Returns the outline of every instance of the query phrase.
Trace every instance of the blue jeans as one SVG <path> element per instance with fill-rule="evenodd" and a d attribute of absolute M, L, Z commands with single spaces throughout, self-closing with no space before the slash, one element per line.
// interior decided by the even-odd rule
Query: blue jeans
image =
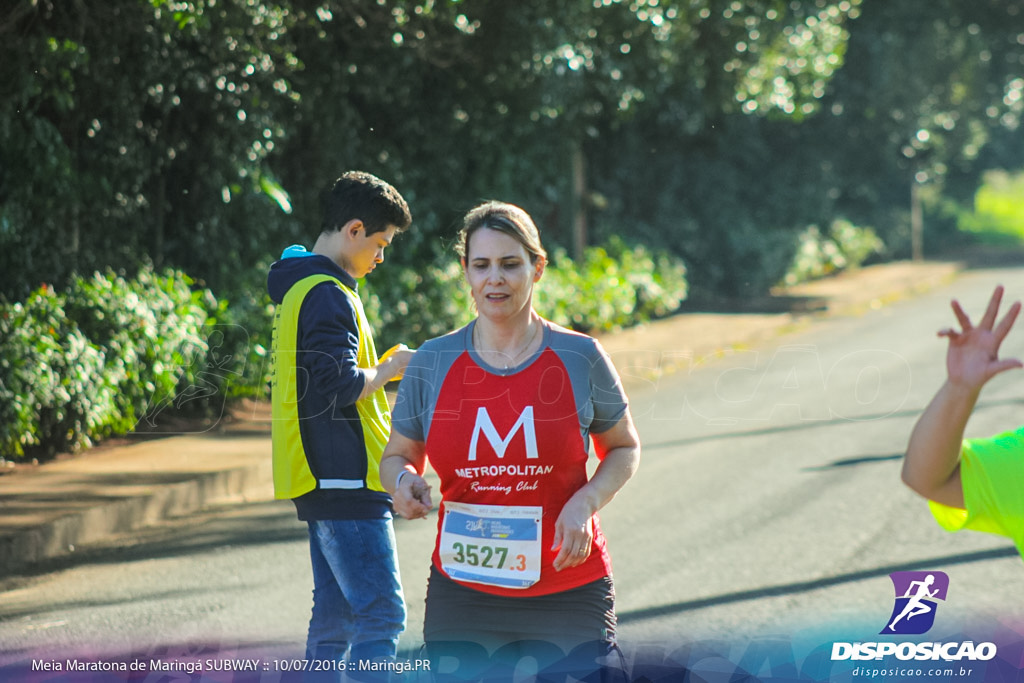
<path fill-rule="evenodd" d="M 314 589 L 312 614 L 307 639 L 306 658 L 311 659 L 342 661 L 348 649 L 350 662 L 395 657 L 399 635 L 405 628 L 406 611 L 399 573 L 397 551 L 391 516 L 385 519 L 335 520 L 308 520 Z"/>

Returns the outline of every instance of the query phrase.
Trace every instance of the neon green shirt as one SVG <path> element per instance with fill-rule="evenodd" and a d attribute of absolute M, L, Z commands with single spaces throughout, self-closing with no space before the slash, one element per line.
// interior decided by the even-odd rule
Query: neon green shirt
<path fill-rule="evenodd" d="M 1024 558 L 1024 426 L 990 438 L 964 440 L 961 451 L 961 464 L 960 471 L 966 510 L 930 502 L 930 508 L 937 522 L 948 531 L 957 531 L 963 528 L 997 534 L 1011 538 Z"/>

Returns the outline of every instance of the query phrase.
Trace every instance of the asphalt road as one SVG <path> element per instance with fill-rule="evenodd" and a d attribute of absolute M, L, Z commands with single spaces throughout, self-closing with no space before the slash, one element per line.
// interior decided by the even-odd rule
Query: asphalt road
<path fill-rule="evenodd" d="M 945 571 L 951 587 L 935 629 L 940 634 L 1024 624 L 1024 566 L 1007 539 L 975 533 L 947 534 L 934 524 L 923 501 L 899 483 L 900 458 L 914 420 L 943 380 L 945 344 L 934 333 L 954 321 L 947 302 L 954 296 L 978 316 L 997 281 L 1024 298 L 1024 269 L 968 271 L 949 287 L 852 318 L 824 320 L 769 344 L 713 359 L 694 359 L 691 367 L 631 392 L 633 410 L 645 448 L 639 474 L 601 514 L 614 562 L 621 641 L 625 644 L 672 645 L 717 639 L 738 642 L 773 637 L 813 643 L 837 634 L 871 640 L 882 629 L 894 602 L 889 572 L 915 569 Z M 90 548 L 32 578 L 0 586 L 0 664 L 36 656 L 156 654 L 179 656 L 204 648 L 270 657 L 300 654 L 308 618 L 311 582 L 304 528 L 288 503 L 267 502 L 211 511 L 96 548 Z M 398 521 L 397 532 L 410 615 L 402 650 L 411 656 L 418 646 L 423 597 L 435 520 Z M 967 434 L 980 436 L 1020 425 L 1024 404 L 1024 372 L 998 376 L 985 391 Z M 1003 354 L 1024 358 L 1024 323 L 1008 337 Z"/>

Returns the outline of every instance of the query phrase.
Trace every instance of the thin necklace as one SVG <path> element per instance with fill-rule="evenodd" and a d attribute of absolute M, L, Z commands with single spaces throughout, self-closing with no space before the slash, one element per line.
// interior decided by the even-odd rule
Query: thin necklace
<path fill-rule="evenodd" d="M 510 361 L 504 364 L 504 370 L 508 370 L 515 365 L 530 346 L 536 338 L 542 324 L 538 321 L 529 339 L 523 347 L 512 357 Z M 473 342 L 478 354 L 482 350 L 479 341 L 479 335 L 476 324 L 473 325 Z M 507 355 L 494 349 L 490 353 L 500 353 Z"/>

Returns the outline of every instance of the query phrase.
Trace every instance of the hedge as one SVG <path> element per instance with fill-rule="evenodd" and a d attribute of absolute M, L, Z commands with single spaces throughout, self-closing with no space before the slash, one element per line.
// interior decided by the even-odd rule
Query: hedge
<path fill-rule="evenodd" d="M 147 266 L 130 279 L 110 270 L 76 278 L 62 292 L 43 284 L 22 302 L 0 302 L 0 459 L 42 459 L 87 446 L 108 435 L 127 433 L 163 411 L 207 413 L 240 396 L 266 397 L 270 369 L 268 354 L 273 306 L 265 293 L 247 293 L 229 305 L 179 271 L 156 272 Z M 675 312 L 688 293 L 685 265 L 666 253 L 612 239 L 606 246 L 588 248 L 581 263 L 574 263 L 561 249 L 554 252 L 536 292 L 535 305 L 540 313 L 558 324 L 589 333 L 631 326 Z M 402 341 L 413 347 L 467 323 L 475 313 L 460 265 L 453 259 L 420 268 L 386 268 L 362 286 L 362 295 L 380 349 Z M 825 234 L 812 225 L 800 236 L 799 247 L 782 281 L 786 285 L 856 266 L 885 249 L 872 230 L 836 220 Z"/>
<path fill-rule="evenodd" d="M 264 293 L 248 294 L 229 305 L 179 271 L 157 272 L 146 266 L 131 279 L 110 270 L 76 278 L 62 291 L 43 284 L 22 302 L 0 302 L 0 459 L 44 459 L 91 445 L 95 440 L 132 431 L 145 419 L 151 426 L 162 411 L 207 413 L 240 396 L 265 397 L 269 378 L 268 352 L 273 306 Z M 674 311 L 686 295 L 685 267 L 667 255 L 615 241 L 604 247 L 591 247 L 578 267 L 561 252 L 555 252 L 537 291 L 537 310 L 557 323 L 583 331 L 601 331 L 631 325 Z M 363 296 L 380 348 L 401 341 L 414 346 L 468 322 L 475 313 L 459 264 L 453 258 L 440 266 L 386 269 L 363 286 Z"/>
<path fill-rule="evenodd" d="M 169 271 L 160 274 L 144 267 L 132 281 L 110 271 L 87 278 L 76 277 L 64 292 L 45 284 L 31 293 L 23 303 L 0 303 L 0 459 L 44 458 L 90 445 L 97 438 L 132 430 L 141 418 L 179 399 L 179 387 L 195 385 L 208 351 L 204 327 L 217 302 L 208 291 L 193 289 L 193 283 L 184 273 Z"/>

